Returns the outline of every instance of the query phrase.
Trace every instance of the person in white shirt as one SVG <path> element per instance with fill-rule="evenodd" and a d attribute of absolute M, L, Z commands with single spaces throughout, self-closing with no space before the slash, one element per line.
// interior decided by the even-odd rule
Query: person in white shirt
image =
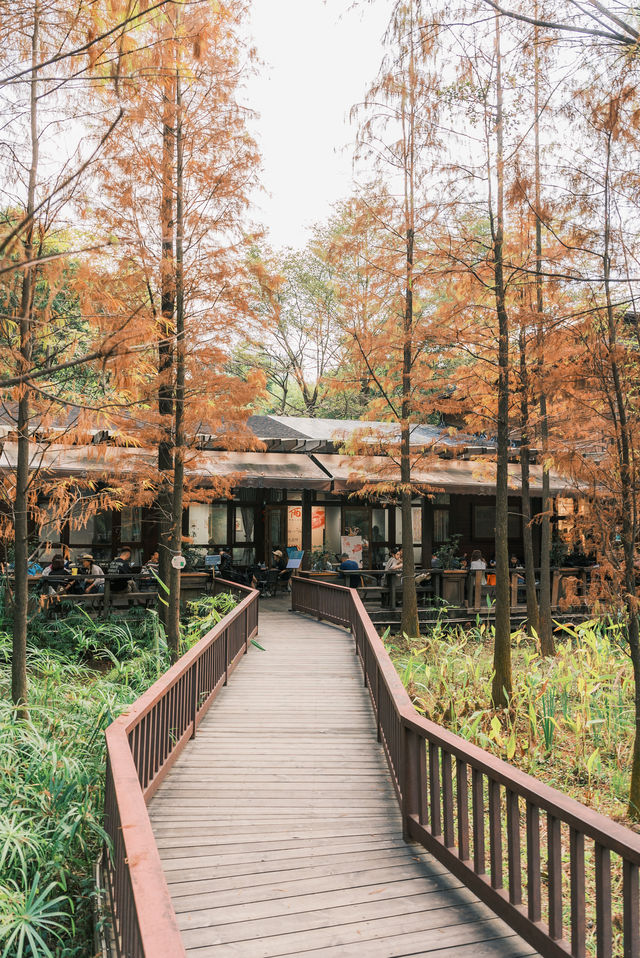
<path fill-rule="evenodd" d="M 482 570 L 484 574 L 487 567 L 487 564 L 480 550 L 476 549 L 472 553 L 469 567 L 470 571 Z M 482 579 L 482 584 L 486 586 L 486 575 L 483 574 Z"/>
<path fill-rule="evenodd" d="M 395 572 L 402 571 L 403 560 L 401 548 L 391 549 L 391 553 L 384 566 L 384 571 L 389 572 Z"/>

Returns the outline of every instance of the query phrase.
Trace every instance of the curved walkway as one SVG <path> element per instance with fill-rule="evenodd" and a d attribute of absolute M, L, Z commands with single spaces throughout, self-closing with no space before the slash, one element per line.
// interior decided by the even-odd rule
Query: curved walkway
<path fill-rule="evenodd" d="M 266 610 L 261 606 L 259 641 L 265 652 L 253 647 L 204 719 L 195 740 L 185 750 L 151 802 L 149 813 L 187 954 L 196 958 L 274 958 L 285 955 L 309 958 L 398 958 L 411 955 L 443 958 L 523 958 L 536 953 L 419 846 L 403 842 L 401 819 L 381 747 L 376 740 L 375 722 L 350 635 L 342 629 L 291 613 Z"/>

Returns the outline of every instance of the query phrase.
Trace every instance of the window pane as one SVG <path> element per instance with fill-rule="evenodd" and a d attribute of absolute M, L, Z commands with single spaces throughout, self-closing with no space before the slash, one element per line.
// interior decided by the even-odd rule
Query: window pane
<path fill-rule="evenodd" d="M 238 506 L 234 507 L 234 542 L 238 543 L 253 542 L 254 536 L 255 508 L 253 504 L 245 506 Z"/>
<path fill-rule="evenodd" d="M 232 547 L 232 559 L 235 565 L 255 565 L 255 549 L 252 547 Z"/>
<path fill-rule="evenodd" d="M 208 504 L 191 504 L 189 507 L 189 534 L 194 546 L 199 545 L 206 545 L 209 540 L 209 512 L 210 508 Z"/>
<path fill-rule="evenodd" d="M 330 553 L 332 558 L 340 553 L 341 549 L 341 510 L 340 506 L 325 506 L 325 525 L 324 548 Z"/>
<path fill-rule="evenodd" d="M 136 506 L 123 508 L 121 512 L 121 525 L 120 540 L 124 543 L 138 542 L 141 538 L 141 508 Z"/>
<path fill-rule="evenodd" d="M 444 543 L 449 537 L 449 510 L 435 509 L 434 512 L 434 543 Z"/>
<path fill-rule="evenodd" d="M 208 527 L 209 542 L 215 545 L 227 545 L 227 504 L 211 504 L 209 508 L 209 529 Z"/>

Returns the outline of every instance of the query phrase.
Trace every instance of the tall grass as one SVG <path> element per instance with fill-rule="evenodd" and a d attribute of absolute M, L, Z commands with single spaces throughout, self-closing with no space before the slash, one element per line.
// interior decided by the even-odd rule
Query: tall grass
<path fill-rule="evenodd" d="M 43 648 L 47 635 L 43 626 L 34 636 L 38 646 L 29 648 L 29 720 L 20 719 L 10 702 L 10 638 L 0 631 L 0 958 L 86 958 L 93 954 L 92 914 L 94 893 L 92 867 L 105 836 L 102 827 L 104 771 L 104 729 L 169 666 L 164 635 L 155 615 L 147 611 L 124 621 L 95 621 L 81 613 L 52 624 L 52 637 L 57 649 Z M 190 609 L 183 637 L 184 648 L 194 643 L 235 604 L 231 596 L 215 596 Z"/>
<path fill-rule="evenodd" d="M 555 657 L 548 659 L 540 657 L 535 643 L 521 631 L 512 635 L 514 691 L 508 708 L 496 712 L 490 706 L 493 629 L 479 623 L 467 632 L 438 621 L 427 639 L 416 641 L 396 638 L 388 641 L 388 649 L 418 711 L 465 738 L 493 752 L 604 813 L 617 818 L 625 818 L 634 723 L 632 670 L 621 643 L 620 626 L 615 622 L 590 622 L 575 627 L 563 626 Z"/>

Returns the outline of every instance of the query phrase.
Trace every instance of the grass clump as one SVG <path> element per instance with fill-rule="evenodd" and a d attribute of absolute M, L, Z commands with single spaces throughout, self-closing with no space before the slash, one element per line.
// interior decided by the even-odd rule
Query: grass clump
<path fill-rule="evenodd" d="M 556 656 L 546 659 L 538 654 L 537 643 L 520 630 L 512 635 L 514 691 L 507 709 L 495 710 L 490 706 L 494 628 L 479 623 L 472 629 L 451 628 L 439 621 L 429 636 L 420 640 L 392 639 L 386 645 L 418 712 L 608 816 L 626 822 L 630 763 L 634 731 L 633 679 L 630 661 L 623 650 L 620 626 L 612 620 L 587 622 L 576 627 L 562 626 L 558 638 Z"/>

